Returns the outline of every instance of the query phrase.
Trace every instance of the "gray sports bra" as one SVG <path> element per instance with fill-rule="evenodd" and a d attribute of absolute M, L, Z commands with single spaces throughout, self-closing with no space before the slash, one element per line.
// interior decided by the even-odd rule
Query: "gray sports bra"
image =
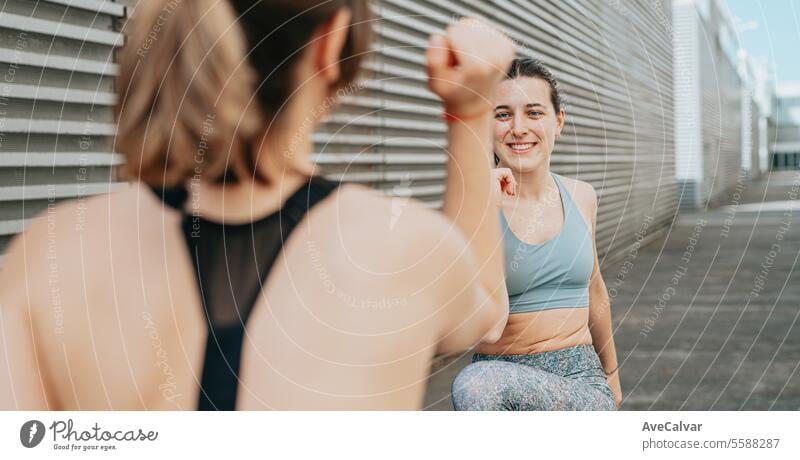
<path fill-rule="evenodd" d="M 589 284 L 594 265 L 593 241 L 591 232 L 577 207 L 563 185 L 558 175 L 551 173 L 559 189 L 563 209 L 564 221 L 561 229 L 555 237 L 541 244 L 531 244 L 521 241 L 511 230 L 502 211 L 500 211 L 501 227 L 504 237 L 504 248 L 506 264 L 506 282 L 509 295 L 511 313 L 530 312 L 556 308 L 575 307 L 587 307 L 589 303 Z"/>

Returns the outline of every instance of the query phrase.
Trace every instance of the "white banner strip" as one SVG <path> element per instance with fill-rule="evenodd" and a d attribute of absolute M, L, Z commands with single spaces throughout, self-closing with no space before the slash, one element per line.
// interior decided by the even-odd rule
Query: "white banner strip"
<path fill-rule="evenodd" d="M 610 413 L 544 412 L 532 413 L 378 412 L 242 412 L 238 413 L 108 412 L 2 412 L 0 416 L 0 459 L 95 458 L 116 459 L 168 458 L 237 460 L 253 458 L 308 459 L 343 457 L 350 459 L 469 459 L 556 458 L 560 459 L 593 458 L 599 454 L 609 454 L 619 459 L 637 458 L 768 459 L 799 459 L 797 428 L 800 424 L 800 412 L 624 412 Z"/>

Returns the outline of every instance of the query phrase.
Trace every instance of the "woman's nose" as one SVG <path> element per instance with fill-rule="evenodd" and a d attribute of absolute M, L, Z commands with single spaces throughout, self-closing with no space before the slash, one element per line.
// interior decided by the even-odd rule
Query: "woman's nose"
<path fill-rule="evenodd" d="M 512 134 L 516 137 L 521 137 L 529 132 L 529 128 L 525 120 L 518 118 L 514 118 L 512 125 Z"/>

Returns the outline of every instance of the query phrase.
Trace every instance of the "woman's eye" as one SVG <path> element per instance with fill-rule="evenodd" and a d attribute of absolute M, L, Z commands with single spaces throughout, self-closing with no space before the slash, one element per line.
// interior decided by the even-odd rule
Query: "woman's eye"
<path fill-rule="evenodd" d="M 528 112 L 529 116 L 536 117 L 542 116 L 543 114 L 542 112 L 538 111 L 532 111 Z"/>
<path fill-rule="evenodd" d="M 501 120 L 506 120 L 510 118 L 510 114 L 500 112 L 502 113 L 497 113 L 495 116 L 496 119 Z"/>

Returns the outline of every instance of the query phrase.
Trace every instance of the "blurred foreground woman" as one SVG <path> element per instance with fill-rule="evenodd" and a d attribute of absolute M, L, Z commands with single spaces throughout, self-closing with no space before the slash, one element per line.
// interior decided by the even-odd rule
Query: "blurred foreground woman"
<path fill-rule="evenodd" d="M 123 191 L 56 206 L 11 243 L 0 279 L 0 409 L 136 410 L 160 409 L 419 409 L 432 355 L 498 339 L 508 316 L 508 299 L 504 282 L 499 227 L 491 201 L 491 96 L 514 53 L 511 42 L 482 21 L 464 20 L 431 39 L 427 57 L 430 88 L 443 99 L 449 125 L 449 170 L 443 215 L 412 201 L 395 222 L 391 199 L 364 187 L 332 183 L 313 174 L 311 133 L 336 96 L 348 92 L 370 41 L 371 19 L 366 1 L 200 0 L 179 3 L 149 0 L 139 3 L 128 26 L 128 43 L 119 56 L 117 149 L 126 156 L 126 173 L 133 183 Z"/>

